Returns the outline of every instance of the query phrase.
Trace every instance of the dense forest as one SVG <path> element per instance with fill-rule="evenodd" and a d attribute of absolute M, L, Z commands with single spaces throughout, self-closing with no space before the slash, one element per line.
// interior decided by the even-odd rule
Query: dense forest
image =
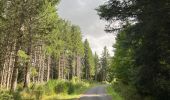
<path fill-rule="evenodd" d="M 47 83 L 52 80 L 82 80 L 86 79 L 87 80 L 106 81 L 107 60 L 109 60 L 109 56 L 107 48 L 105 46 L 101 60 L 97 54 L 93 55 L 91 48 L 87 39 L 83 42 L 82 33 L 78 25 L 74 25 L 70 22 L 59 17 L 57 11 L 57 7 L 59 3 L 59 0 L 0 0 L 0 63 L 0 91 L 2 95 L 5 91 L 10 91 L 10 93 L 15 93 L 20 88 L 25 90 L 35 85 Z M 0 99 L 6 100 L 8 96 L 0 95 Z M 20 100 L 18 97 L 13 99 Z M 58 93 L 62 89 L 58 89 Z M 74 91 L 72 89 L 67 91 Z M 61 83 L 61 85 L 65 83 Z"/>
<path fill-rule="evenodd" d="M 68 97 L 64 98 L 65 96 L 76 95 L 80 95 L 88 89 L 92 87 L 105 84 L 103 87 L 97 87 L 103 91 L 107 86 L 107 91 L 111 94 L 113 94 L 113 99 L 118 100 L 170 100 L 170 27 L 170 0 L 107 0 L 104 4 L 99 6 L 96 10 L 101 19 L 107 22 L 105 32 L 116 34 L 116 42 L 113 46 L 114 57 L 111 56 L 107 47 L 105 46 L 101 55 L 92 52 L 92 48 L 90 46 L 89 40 L 82 37 L 83 34 L 79 26 L 73 24 L 68 20 L 61 18 L 58 14 L 58 6 L 61 0 L 0 0 L 0 79 L 0 100 L 58 100 L 62 98 L 63 99 L 68 99 Z M 97 98 L 108 98 L 102 93 L 97 96 Z"/>
<path fill-rule="evenodd" d="M 170 0 L 109 0 L 98 8 L 97 9 L 99 17 L 109 23 L 106 27 L 106 31 L 112 33 L 112 32 L 117 35 L 116 42 L 113 47 L 114 47 L 114 56 L 111 61 L 112 63 L 109 72 L 110 73 L 109 78 L 112 83 L 114 89 L 126 100 L 169 100 L 170 98 L 170 38 Z"/>

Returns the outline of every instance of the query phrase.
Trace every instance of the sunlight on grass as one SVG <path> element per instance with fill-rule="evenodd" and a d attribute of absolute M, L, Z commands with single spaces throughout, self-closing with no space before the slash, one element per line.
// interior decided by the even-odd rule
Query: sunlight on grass
<path fill-rule="evenodd" d="M 71 81 L 63 80 L 50 80 L 49 82 L 42 84 L 30 84 L 29 88 L 25 89 L 21 88 L 23 87 L 22 84 L 19 84 L 17 88 L 18 88 L 16 92 L 11 93 L 8 91 L 0 91 L 0 100 L 34 100 L 72 100 L 80 98 L 82 94 L 86 92 L 89 89 L 97 85 L 99 85 L 99 83 L 92 81 L 82 80 L 72 79 Z"/>
<path fill-rule="evenodd" d="M 55 95 L 47 96 L 43 96 L 43 99 L 41 100 L 60 100 L 64 99 L 71 100 L 80 98 L 81 95 L 73 95 L 63 94 L 59 94 L 57 95 L 56 93 Z"/>

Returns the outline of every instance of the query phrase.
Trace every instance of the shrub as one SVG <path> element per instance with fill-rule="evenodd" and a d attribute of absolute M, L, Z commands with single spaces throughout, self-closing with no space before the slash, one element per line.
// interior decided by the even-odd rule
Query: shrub
<path fill-rule="evenodd" d="M 23 89 L 23 84 L 19 84 L 17 88 L 17 91 L 14 92 L 10 94 L 10 92 L 6 91 L 0 92 L 0 100 L 42 100 L 42 97 L 49 96 L 57 94 L 69 94 L 67 95 L 74 94 L 80 94 L 91 85 L 90 84 L 88 81 L 81 81 L 75 77 L 75 79 L 74 77 L 71 81 L 59 80 L 51 80 L 45 84 L 40 84 L 42 85 L 33 84 L 33 83 L 28 87 L 30 88 Z"/>
<path fill-rule="evenodd" d="M 21 96 L 20 91 L 17 91 L 13 93 L 13 96 L 14 100 L 22 100 Z"/>
<path fill-rule="evenodd" d="M 68 85 L 68 94 L 73 94 L 75 91 L 75 85 L 71 82 L 69 82 Z"/>
<path fill-rule="evenodd" d="M 68 86 L 66 82 L 64 81 L 60 81 L 55 87 L 55 91 L 56 95 L 58 93 L 67 93 L 68 89 Z"/>
<path fill-rule="evenodd" d="M 138 93 L 136 88 L 130 85 L 126 85 L 120 82 L 116 83 L 112 83 L 112 86 L 116 92 L 117 92 L 126 100 L 144 100 Z"/>
<path fill-rule="evenodd" d="M 75 84 L 81 81 L 80 80 L 78 77 L 73 77 L 71 81 L 74 85 Z"/>
<path fill-rule="evenodd" d="M 22 91 L 23 89 L 23 83 L 22 85 L 21 83 L 17 85 L 17 91 Z"/>
<path fill-rule="evenodd" d="M 34 90 L 35 95 L 36 99 L 37 100 L 41 100 L 44 93 L 44 87 L 41 85 L 39 85 L 36 90 Z"/>
<path fill-rule="evenodd" d="M 9 92 L 4 91 L 0 91 L 0 100 L 14 100 L 13 98 L 13 94 L 12 96 Z"/>
<path fill-rule="evenodd" d="M 45 85 L 44 87 L 45 91 L 46 96 L 47 95 L 50 95 L 55 93 L 55 88 L 58 83 L 58 80 L 49 80 Z"/>
<path fill-rule="evenodd" d="M 20 100 L 41 100 L 44 93 L 44 89 L 43 85 L 37 85 L 37 86 L 33 84 L 30 88 L 24 89 L 24 90 L 20 92 L 20 96 L 23 98 Z M 18 100 L 20 99 L 16 99 L 14 100 Z"/>

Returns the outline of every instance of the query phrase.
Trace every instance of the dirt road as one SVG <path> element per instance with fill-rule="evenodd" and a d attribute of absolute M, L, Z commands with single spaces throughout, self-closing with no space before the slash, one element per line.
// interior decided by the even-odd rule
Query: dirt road
<path fill-rule="evenodd" d="M 98 86 L 96 87 L 95 87 L 89 90 L 84 94 L 81 96 L 79 100 L 112 100 L 111 96 L 107 95 L 106 90 L 106 86 Z"/>

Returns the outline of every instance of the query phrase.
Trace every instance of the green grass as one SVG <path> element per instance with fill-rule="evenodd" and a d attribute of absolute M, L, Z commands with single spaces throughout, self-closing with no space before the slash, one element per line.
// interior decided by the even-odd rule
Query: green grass
<path fill-rule="evenodd" d="M 43 100 L 59 100 L 63 99 L 72 100 L 80 98 L 81 95 L 86 91 L 92 87 L 96 85 L 98 85 L 98 84 L 94 82 L 82 81 L 77 82 L 71 81 L 69 83 L 71 82 L 72 86 L 71 87 L 71 93 L 70 95 L 67 91 L 66 93 L 63 92 L 59 94 L 48 95 L 44 95 L 43 98 Z"/>
<path fill-rule="evenodd" d="M 65 100 L 64 99 L 70 100 L 80 98 L 80 95 L 75 95 L 61 94 L 56 95 L 58 94 L 53 94 L 55 95 L 46 96 L 48 95 L 43 96 L 42 100 L 63 100 L 61 99 Z"/>
<path fill-rule="evenodd" d="M 117 93 L 115 91 L 112 86 L 107 86 L 106 90 L 107 88 L 107 93 L 112 96 L 112 99 L 115 100 L 123 100 L 123 98 Z"/>

